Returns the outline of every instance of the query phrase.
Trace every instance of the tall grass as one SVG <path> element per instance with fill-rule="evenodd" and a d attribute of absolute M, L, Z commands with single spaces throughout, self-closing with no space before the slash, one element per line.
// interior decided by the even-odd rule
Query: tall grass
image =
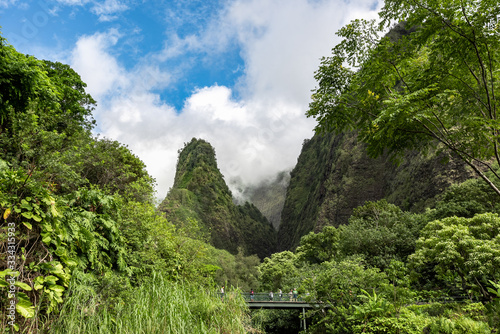
<path fill-rule="evenodd" d="M 167 280 L 160 274 L 156 273 L 153 277 L 144 284 L 132 290 L 130 297 L 126 303 L 122 302 L 112 305 L 100 305 L 98 297 L 91 288 L 87 288 L 81 282 L 71 288 L 71 294 L 66 301 L 58 319 L 54 323 L 46 325 L 46 332 L 55 333 L 122 333 L 126 334 L 153 333 L 191 334 L 196 333 L 246 333 L 255 331 L 250 327 L 250 316 L 244 301 L 238 291 L 229 291 L 223 302 L 214 289 L 208 289 L 197 284 L 172 282 Z"/>

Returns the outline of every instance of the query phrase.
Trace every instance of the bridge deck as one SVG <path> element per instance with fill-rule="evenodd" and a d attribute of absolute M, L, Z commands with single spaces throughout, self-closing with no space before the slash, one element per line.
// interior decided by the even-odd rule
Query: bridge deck
<path fill-rule="evenodd" d="M 255 293 L 252 295 L 248 293 L 242 293 L 242 295 L 250 309 L 262 309 L 260 308 L 269 309 L 304 309 L 311 308 L 320 307 L 320 304 L 316 302 L 307 302 L 300 296 L 294 299 L 284 294 L 280 296 L 277 292 L 272 299 L 268 293 Z"/>
<path fill-rule="evenodd" d="M 296 308 L 297 309 L 310 308 L 319 307 L 319 304 L 314 304 L 312 305 L 306 302 L 302 301 L 293 302 L 285 301 L 247 301 L 247 304 L 250 309 L 292 309 Z"/>

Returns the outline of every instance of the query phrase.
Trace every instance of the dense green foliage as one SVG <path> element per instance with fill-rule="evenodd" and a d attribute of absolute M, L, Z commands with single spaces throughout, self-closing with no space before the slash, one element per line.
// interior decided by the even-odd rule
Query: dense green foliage
<path fill-rule="evenodd" d="M 499 90 L 500 30 L 498 23 L 499 8 L 496 0 L 466 1 L 451 0 L 441 1 L 421 1 L 387 0 L 380 14 L 381 22 L 378 26 L 373 22 L 357 19 L 341 29 L 337 34 L 344 39 L 332 49 L 332 56 L 323 59 L 316 76 L 319 87 L 315 90 L 308 115 L 318 119 L 318 129 L 340 132 L 357 128 L 359 136 L 367 145 L 368 152 L 374 156 L 388 152 L 401 156 L 408 149 L 427 149 L 440 143 L 442 147 L 461 159 L 477 173 L 500 196 L 500 192 L 492 180 L 498 180 L 498 173 L 488 177 L 484 172 L 484 168 L 494 172 L 493 162 L 499 164 L 498 139 L 499 128 L 497 119 Z M 394 22 L 405 22 L 399 36 L 390 35 L 380 38 L 379 33 Z"/>
<path fill-rule="evenodd" d="M 112 310 L 99 307 L 100 301 L 98 297 L 90 287 L 96 284 L 95 280 L 80 274 L 79 282 L 70 288 L 68 301 L 61 311 L 61 317 L 50 326 L 50 333 L 179 333 L 248 333 L 251 329 L 249 316 L 246 310 L 246 306 L 237 290 L 228 292 L 223 302 L 218 295 L 212 291 L 207 291 L 205 286 L 198 286 L 194 284 L 173 283 L 165 280 L 164 276 L 154 273 L 144 284 L 132 290 L 131 296 L 127 303 L 118 303 Z"/>
<path fill-rule="evenodd" d="M 497 214 L 479 214 L 471 218 L 451 217 L 433 221 L 427 224 L 421 232 L 421 236 L 417 243 L 417 249 L 410 259 L 410 263 L 418 269 L 431 266 L 441 287 L 448 287 L 451 291 L 459 287 L 462 293 L 466 292 L 472 297 L 490 299 L 490 294 L 487 289 L 491 281 L 500 281 L 500 219 Z"/>
<path fill-rule="evenodd" d="M 316 75 L 318 86 L 313 93 L 308 115 L 318 119 L 317 131 L 323 134 L 305 143 L 297 165 L 293 171 L 280 226 L 281 249 L 296 249 L 295 253 L 283 252 L 265 260 L 259 269 L 266 274 L 269 267 L 275 272 L 290 272 L 288 276 L 279 277 L 279 282 L 301 283 L 300 292 L 325 305 L 309 313 L 312 333 L 497 333 L 499 326 L 499 279 L 497 270 L 499 262 L 498 209 L 498 121 L 499 7 L 496 1 L 420 1 L 392 0 L 386 2 L 380 14 L 381 24 L 359 20 L 353 21 L 338 32 L 343 41 L 332 49 L 332 56 L 324 58 Z M 466 180 L 469 176 L 458 158 L 482 179 Z M 275 284 L 276 276 L 262 274 L 263 286 Z M 395 22 L 401 22 L 382 38 L 380 32 Z M 400 165 L 391 167 L 383 162 L 394 159 Z M 445 298 L 454 303 L 428 302 Z M 438 169 L 436 161 L 443 161 L 446 165 Z M 404 212 L 393 204 L 417 213 Z"/>
<path fill-rule="evenodd" d="M 195 220 L 186 220 L 183 224 L 175 225 L 165 219 L 154 206 L 154 181 L 146 172 L 144 163 L 126 147 L 115 141 L 93 137 L 91 131 L 94 125 L 91 115 L 95 102 L 87 93 L 79 75 L 66 65 L 39 60 L 19 53 L 1 38 L 0 49 L 0 304 L 1 332 L 20 331 L 26 333 L 48 332 L 75 333 L 158 332 L 243 333 L 250 331 L 248 313 L 237 292 L 229 294 L 223 304 L 215 293 L 222 284 L 247 287 L 251 284 L 257 288 L 257 258 L 229 254 L 206 243 L 203 231 Z M 255 218 L 259 214 L 251 207 L 244 207 L 240 210 Z"/>
<path fill-rule="evenodd" d="M 393 260 L 400 261 L 406 261 L 407 257 L 415 250 L 415 242 L 425 221 L 423 217 L 408 212 L 404 212 L 396 206 L 388 203 L 384 200 L 377 202 L 367 202 L 364 206 L 356 208 L 349 220 L 349 224 L 340 226 L 339 229 L 341 237 L 339 241 L 339 246 L 342 253 L 348 255 L 362 254 L 367 264 L 382 269 L 386 269 Z"/>
<path fill-rule="evenodd" d="M 214 150 L 210 144 L 203 140 L 194 138 L 180 151 L 174 185 L 159 208 L 166 213 L 166 218 L 178 225 L 188 220 L 197 221 L 201 228 L 209 237 L 210 243 L 218 248 L 225 249 L 234 254 L 238 252 L 238 247 L 242 247 L 246 254 L 255 254 L 262 258 L 269 255 L 274 251 L 276 243 L 276 232 L 269 222 L 254 205 L 247 202 L 242 205 L 234 204 L 231 192 L 217 166 Z"/>
<path fill-rule="evenodd" d="M 305 141 L 296 165 L 292 172 L 283 210 L 281 224 L 278 232 L 279 250 L 294 249 L 299 243 L 301 237 L 312 231 L 317 232 L 324 226 L 330 225 L 337 226 L 348 223 L 353 210 L 367 201 L 375 201 L 385 198 L 389 202 L 409 211 L 421 212 L 433 204 L 435 196 L 441 193 L 453 183 L 466 180 L 471 174 L 460 161 L 443 153 L 436 157 L 428 156 L 412 151 L 406 153 L 403 160 L 398 166 L 386 155 L 376 158 L 370 158 L 366 152 L 366 145 L 358 141 L 355 132 L 348 132 L 337 135 L 330 134 L 316 134 L 311 140 Z"/>
<path fill-rule="evenodd" d="M 299 297 L 316 305 L 306 313 L 309 333 L 497 333 L 500 329 L 500 219 L 496 166 L 490 162 L 498 159 L 498 21 L 500 7 L 492 0 L 407 2 L 403 0 L 387 0 L 381 15 L 383 21 L 404 21 L 380 40 L 375 24 L 356 20 L 338 32 L 345 39 L 324 59 L 316 77 L 320 81 L 308 114 L 317 117 L 325 133 L 305 142 L 296 167 L 292 172 L 278 237 L 270 223 L 253 204 L 236 205 L 217 165 L 214 149 L 204 140 L 194 139 L 180 151 L 174 186 L 159 208 L 154 205 L 154 181 L 146 172 L 144 163 L 121 143 L 92 136 L 94 100 L 85 91 L 85 84 L 69 66 L 23 55 L 1 39 L 0 53 L 0 331 L 31 333 L 285 333 L 300 331 L 298 311 L 261 310 L 250 314 L 239 292 L 298 291 Z M 481 178 L 471 180 L 470 166 Z M 272 253 L 279 240 L 281 252 Z M 217 293 L 225 286 L 226 295 Z"/>
<path fill-rule="evenodd" d="M 427 213 L 435 219 L 439 219 L 452 216 L 471 218 L 475 215 L 480 213 L 495 212 L 500 212 L 499 203 L 500 199 L 492 189 L 483 181 L 476 179 L 471 179 L 461 183 L 452 185 L 444 192 L 439 196 L 439 200 L 434 208 Z"/>
<path fill-rule="evenodd" d="M 354 210 L 348 224 L 339 227 L 327 226 L 317 233 L 311 232 L 303 237 L 295 252 L 286 251 L 267 257 L 259 267 L 261 286 L 266 290 L 276 291 L 280 288 L 284 291 L 297 287 L 302 298 L 320 303 L 317 308 L 307 313 L 308 331 L 314 333 L 489 333 L 499 328 L 500 295 L 498 271 L 500 258 L 498 216 L 490 213 L 476 215 L 472 218 L 459 218 L 455 216 L 434 220 L 435 209 L 419 214 L 405 212 L 384 200 L 376 202 L 368 202 Z M 280 333 L 281 328 L 275 328 L 273 311 L 257 315 L 261 326 L 271 333 Z M 467 197 L 465 193 L 461 201 L 471 201 L 479 192 L 471 192 Z M 446 193 L 437 202 L 436 207 L 443 207 Z M 452 303 L 440 303 L 443 298 Z M 461 185 L 468 188 L 470 181 Z M 461 187 L 457 184 L 450 192 Z"/>

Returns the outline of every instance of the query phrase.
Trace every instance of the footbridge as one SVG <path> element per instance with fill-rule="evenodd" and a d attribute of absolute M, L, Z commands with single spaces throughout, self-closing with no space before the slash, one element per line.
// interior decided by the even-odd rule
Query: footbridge
<path fill-rule="evenodd" d="M 252 294 L 248 293 L 243 293 L 242 295 L 250 309 L 302 309 L 301 326 L 305 331 L 307 330 L 306 321 L 306 317 L 305 313 L 306 309 L 317 308 L 325 307 L 322 303 L 312 302 L 307 302 L 301 297 L 294 298 L 287 295 L 278 293 L 271 295 L 267 293 L 256 293 Z"/>

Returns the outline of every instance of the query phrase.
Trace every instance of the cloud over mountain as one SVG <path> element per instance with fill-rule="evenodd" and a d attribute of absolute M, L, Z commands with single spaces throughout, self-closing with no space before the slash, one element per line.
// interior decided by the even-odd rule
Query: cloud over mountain
<path fill-rule="evenodd" d="M 146 163 L 151 174 L 157 179 L 159 196 L 163 198 L 173 181 L 178 150 L 193 137 L 202 138 L 211 143 L 216 150 L 219 166 L 227 181 L 239 176 L 244 183 L 255 182 L 294 165 L 304 139 L 312 136 L 314 121 L 305 117 L 311 90 L 315 85 L 313 76 L 322 56 L 327 56 L 336 41 L 335 31 L 354 17 L 375 18 L 376 4 L 371 1 L 355 1 L 351 2 L 291 0 L 268 1 L 262 0 L 237 0 L 226 2 L 216 10 L 198 31 L 179 33 L 166 29 L 162 48 L 141 56 L 133 67 L 121 63 L 119 44 L 130 37 L 117 27 L 80 37 L 72 51 L 70 59 L 72 65 L 88 84 L 88 91 L 99 101 L 96 116 L 101 134 L 127 144 Z M 215 80 L 194 88 L 181 107 L 175 107 L 164 93 L 175 94 L 176 86 L 191 79 L 185 76 L 197 66 L 213 67 L 215 72 L 230 52 L 234 55 L 235 49 L 242 62 L 232 69 L 237 77 L 233 85 L 219 85 Z M 166 20 L 173 15 L 165 13 Z"/>

